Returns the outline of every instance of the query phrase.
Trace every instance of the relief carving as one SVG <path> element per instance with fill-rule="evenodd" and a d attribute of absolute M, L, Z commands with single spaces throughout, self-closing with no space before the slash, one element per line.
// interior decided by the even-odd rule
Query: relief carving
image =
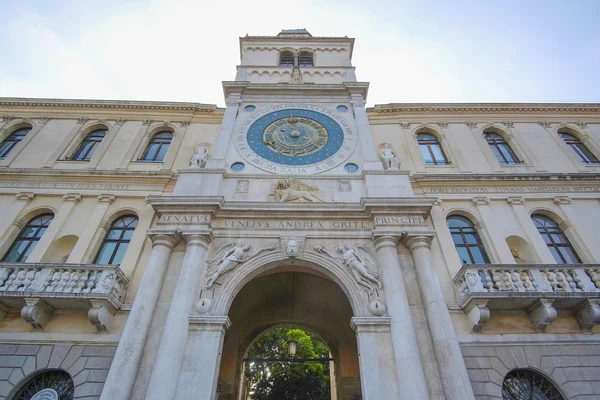
<path fill-rule="evenodd" d="M 319 188 L 308 185 L 294 178 L 284 179 L 277 181 L 272 191 L 274 200 L 277 202 L 323 202 L 317 195 Z"/>
<path fill-rule="evenodd" d="M 375 258 L 365 247 L 361 246 L 349 247 L 341 242 L 333 251 L 323 246 L 318 246 L 314 248 L 318 253 L 326 255 L 339 261 L 349 269 L 357 283 L 365 288 L 372 294 L 374 290 L 382 288 L 382 283 L 379 279 L 379 268 Z"/>
<path fill-rule="evenodd" d="M 295 258 L 301 256 L 304 244 L 304 238 L 300 237 L 281 237 L 281 244 L 284 254 L 291 258 Z"/>
<path fill-rule="evenodd" d="M 209 157 L 209 152 L 207 147 L 205 144 L 201 144 L 193 153 L 190 162 L 190 167 L 195 168 L 204 168 Z"/>
<path fill-rule="evenodd" d="M 219 277 L 233 270 L 239 265 L 263 252 L 275 250 L 277 246 L 273 245 L 259 248 L 251 253 L 250 251 L 253 245 L 245 244 L 235 245 L 237 244 L 232 242 L 230 243 L 225 243 L 216 250 L 215 254 L 217 257 L 207 262 L 208 266 L 206 288 L 211 288 L 212 286 Z"/>
<path fill-rule="evenodd" d="M 398 169 L 400 161 L 396 151 L 392 147 L 390 143 L 385 143 L 379 146 L 381 147 L 380 153 L 380 157 L 384 167 L 384 169 Z"/>

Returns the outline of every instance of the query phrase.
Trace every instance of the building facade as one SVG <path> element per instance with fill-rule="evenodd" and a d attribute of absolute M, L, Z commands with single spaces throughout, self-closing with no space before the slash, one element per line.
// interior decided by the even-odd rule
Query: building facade
<path fill-rule="evenodd" d="M 289 30 L 272 37 L 240 37 L 241 61 L 234 81 L 223 82 L 226 108 L 194 103 L 26 99 L 0 98 L 0 379 L 0 399 L 26 399 L 47 388 L 64 398 L 116 400 L 135 399 L 243 399 L 245 353 L 258 336 L 272 327 L 294 323 L 317 333 L 329 345 L 335 369 L 332 399 L 525 399 L 531 389 L 551 399 L 598 399 L 600 391 L 600 242 L 596 233 L 600 219 L 600 104 L 388 104 L 365 108 L 369 83 L 358 82 L 351 62 L 354 40 L 347 37 L 314 37 L 304 30 Z"/>

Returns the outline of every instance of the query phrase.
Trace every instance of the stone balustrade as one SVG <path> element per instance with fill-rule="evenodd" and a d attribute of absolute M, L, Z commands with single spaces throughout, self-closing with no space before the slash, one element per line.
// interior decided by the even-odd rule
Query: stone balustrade
<path fill-rule="evenodd" d="M 491 311 L 508 311 L 523 310 L 527 311 L 537 331 L 542 331 L 557 317 L 557 309 L 573 312 L 584 332 L 589 332 L 594 325 L 600 323 L 600 264 L 478 264 L 476 265 L 464 265 L 454 279 L 460 298 L 460 305 L 466 313 L 475 332 L 481 331 L 490 317 Z"/>
<path fill-rule="evenodd" d="M 36 328 L 43 329 L 55 311 L 88 311 L 88 317 L 100 332 L 107 332 L 112 315 L 120 308 L 128 284 L 128 280 L 118 266 L 110 265 L 47 263 L 5 263 L 0 263 L 0 321 L 5 317 L 6 313 L 20 310 L 22 317 Z"/>

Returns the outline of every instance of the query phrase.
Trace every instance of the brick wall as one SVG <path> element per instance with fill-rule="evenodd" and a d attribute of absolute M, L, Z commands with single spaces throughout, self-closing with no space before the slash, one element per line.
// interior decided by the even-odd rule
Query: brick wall
<path fill-rule="evenodd" d="M 497 399 L 502 399 L 501 387 L 505 376 L 509 371 L 519 368 L 527 368 L 535 370 L 545 375 L 571 400 L 595 400 L 600 399 L 600 344 L 569 344 L 548 342 L 544 344 L 506 345 L 502 344 L 474 344 L 462 345 L 462 350 L 472 384 L 476 399 L 480 400 Z"/>
<path fill-rule="evenodd" d="M 75 383 L 75 399 L 82 399 L 91 400 L 99 398 L 111 364 L 116 347 L 108 346 L 96 346 L 61 344 L 49 345 L 26 344 L 0 344 L 0 400 L 6 399 L 16 386 L 27 380 L 30 375 L 37 371 L 48 369 L 61 369 L 69 373 Z"/>

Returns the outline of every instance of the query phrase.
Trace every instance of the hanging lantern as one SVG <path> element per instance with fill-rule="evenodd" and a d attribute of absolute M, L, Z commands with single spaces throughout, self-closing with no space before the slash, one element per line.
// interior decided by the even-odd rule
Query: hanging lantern
<path fill-rule="evenodd" d="M 292 339 L 289 339 L 288 344 L 288 354 L 290 357 L 294 357 L 296 356 L 297 344 L 296 340 Z"/>

